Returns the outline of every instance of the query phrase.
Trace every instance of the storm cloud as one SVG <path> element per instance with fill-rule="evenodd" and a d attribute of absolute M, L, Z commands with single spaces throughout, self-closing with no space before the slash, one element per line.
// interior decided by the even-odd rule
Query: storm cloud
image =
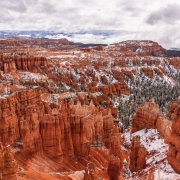
<path fill-rule="evenodd" d="M 176 4 L 172 4 L 160 9 L 156 11 L 151 13 L 147 19 L 146 23 L 153 25 L 158 23 L 159 22 L 167 23 L 169 24 L 173 24 L 180 20 L 180 5 Z"/>

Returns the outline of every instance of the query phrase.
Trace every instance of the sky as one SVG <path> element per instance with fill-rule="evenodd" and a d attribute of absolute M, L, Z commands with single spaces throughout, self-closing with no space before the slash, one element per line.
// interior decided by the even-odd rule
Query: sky
<path fill-rule="evenodd" d="M 67 38 L 71 41 L 87 43 L 115 43 L 127 40 L 152 40 L 157 42 L 166 48 L 170 48 L 175 47 L 180 48 L 180 1 L 176 0 L 158 0 L 154 1 L 150 0 L 105 0 L 101 1 L 95 0 L 16 0 L 0 0 L 0 30 L 47 30 L 59 32 L 73 33 L 73 35 Z M 64 35 L 60 35 L 57 37 L 67 37 Z M 102 32 L 108 33 L 106 37 Z M 100 34 L 94 33 L 95 32 L 101 32 Z"/>

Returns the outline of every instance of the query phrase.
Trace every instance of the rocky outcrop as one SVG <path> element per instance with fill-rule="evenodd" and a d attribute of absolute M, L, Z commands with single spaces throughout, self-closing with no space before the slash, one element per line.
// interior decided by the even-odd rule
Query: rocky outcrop
<path fill-rule="evenodd" d="M 177 173 L 180 173 L 180 157 L 179 159 L 180 151 L 180 144 L 179 142 L 180 134 L 179 130 L 180 126 L 180 104 L 174 111 L 173 115 L 173 119 L 172 128 L 171 134 L 169 142 L 170 144 L 169 143 L 168 160 L 169 164 L 172 166 Z"/>
<path fill-rule="evenodd" d="M 169 143 L 168 161 L 171 166 L 173 167 L 176 172 L 180 173 L 180 163 L 179 159 L 178 154 L 180 150 L 179 142 L 178 137 L 179 139 L 179 132 L 178 127 L 179 129 L 180 112 L 179 100 L 174 100 L 171 105 L 170 109 L 167 115 L 173 114 L 173 120 L 172 122 L 166 117 L 160 114 L 159 111 L 158 106 L 151 100 L 152 101 L 147 103 L 142 107 L 138 108 L 132 124 L 132 128 L 131 132 L 136 132 L 143 129 L 157 129 L 161 135 L 164 139 L 166 143 Z M 145 159 L 147 154 L 145 148 L 140 146 L 140 139 L 141 138 L 137 137 L 132 139 L 132 148 L 130 156 L 131 160 L 130 167 L 131 171 L 137 171 L 144 168 L 145 166 Z"/>
<path fill-rule="evenodd" d="M 3 146 L 0 141 L 0 178 L 3 180 L 17 180 L 17 175 L 18 167 L 16 161 L 15 162 L 14 157 L 11 151 L 11 147 L 9 146 L 3 147 Z"/>
<path fill-rule="evenodd" d="M 144 169 L 146 166 L 146 157 L 148 153 L 145 147 L 142 146 L 140 142 L 140 137 L 138 136 L 134 136 L 132 140 L 132 144 L 130 156 L 130 168 L 131 172 L 132 172 Z"/>
<path fill-rule="evenodd" d="M 121 144 L 121 139 L 119 135 L 119 129 L 116 124 L 116 126 L 113 129 L 108 138 L 106 144 L 107 142 L 107 147 L 108 147 L 110 152 L 109 153 L 108 169 L 108 174 L 111 180 L 116 180 L 120 178 L 120 173 L 122 169 L 122 161 Z"/>
<path fill-rule="evenodd" d="M 104 51 L 104 46 L 94 46 L 96 47 L 92 47 L 82 48 L 80 49 L 81 51 L 86 52 L 99 51 Z"/>
<path fill-rule="evenodd" d="M 135 54 L 133 55 L 138 54 L 142 56 L 162 56 L 162 55 L 166 56 L 167 52 L 167 50 L 163 48 L 156 42 L 151 41 L 147 40 L 138 41 L 134 40 L 135 41 L 131 40 L 129 41 L 125 41 L 120 43 L 120 46 L 122 43 L 121 51 L 127 52 L 126 56 L 128 56 L 130 53 L 128 52 L 131 52 L 131 55 L 133 54 Z"/>
<path fill-rule="evenodd" d="M 156 127 L 157 129 L 164 139 L 166 143 L 168 143 L 171 136 L 171 132 L 172 122 L 167 118 L 162 115 L 159 115 L 156 123 Z"/>
<path fill-rule="evenodd" d="M 143 129 L 157 129 L 163 137 L 167 143 L 168 142 L 171 135 L 171 129 L 172 123 L 168 118 L 161 114 L 160 115 L 159 109 L 157 103 L 156 105 L 153 99 L 150 102 L 146 103 L 143 107 L 139 107 L 136 112 L 136 114 L 133 119 L 132 124 L 131 132 L 133 133 Z"/>
<path fill-rule="evenodd" d="M 179 69 L 180 67 L 180 58 L 172 58 L 170 59 L 170 63 L 173 67 L 174 66 L 175 69 Z"/>
<path fill-rule="evenodd" d="M 41 137 L 39 131 L 39 123 L 41 119 L 43 112 L 43 104 L 41 100 L 40 99 L 40 93 L 41 93 L 39 88 L 35 89 L 34 89 L 27 91 L 18 92 L 17 94 L 17 98 L 19 102 L 20 110 L 17 114 L 17 116 L 19 120 L 19 127 L 20 137 L 23 143 L 23 150 L 27 152 L 27 151 L 33 153 L 37 153 L 41 151 L 42 151 L 42 142 Z"/>
<path fill-rule="evenodd" d="M 147 128 L 147 129 L 150 128 L 155 128 L 156 126 L 156 122 L 158 118 L 159 114 L 159 109 L 157 103 L 156 105 L 153 99 L 151 101 L 147 103 L 142 107 L 142 106 L 137 109 L 136 114 L 133 119 L 132 122 L 132 127 L 131 132 L 133 133 L 140 130 Z"/>
<path fill-rule="evenodd" d="M 4 47 L 11 46 L 18 46 L 22 44 L 17 40 L 13 40 L 1 39 L 0 42 L 0 46 Z"/>
<path fill-rule="evenodd" d="M 73 157 L 74 155 L 74 149 L 72 141 L 71 129 L 70 124 L 67 118 L 67 115 L 65 115 L 65 116 L 61 114 L 55 115 L 45 114 L 42 118 L 41 122 L 40 123 L 40 132 L 42 139 L 43 152 L 46 156 L 55 161 L 59 163 L 60 162 L 63 160 L 63 154 L 67 156 Z"/>
<path fill-rule="evenodd" d="M 101 92 L 105 95 L 110 96 L 108 95 L 113 95 L 113 94 L 115 95 L 122 96 L 122 94 L 124 94 L 129 95 L 130 91 L 128 85 L 127 85 L 124 81 L 118 82 L 110 84 L 103 86 L 96 86 L 98 87 L 90 85 L 89 86 L 87 90 L 89 92 L 93 92 L 91 93 L 97 92 Z"/>
<path fill-rule="evenodd" d="M 97 180 L 98 178 L 96 167 L 94 163 L 88 163 L 87 166 L 85 173 L 84 180 Z"/>
<path fill-rule="evenodd" d="M 63 97 L 56 100 L 52 97 L 49 102 L 41 100 L 41 92 L 39 88 L 28 90 L 24 90 L 16 93 L 7 98 L 1 98 L 1 120 L 2 122 L 0 126 L 1 129 L 0 134 L 3 145 L 11 144 L 15 153 L 15 157 L 20 165 L 27 169 L 34 169 L 34 163 L 36 166 L 37 170 L 46 171 L 38 161 L 42 161 L 41 158 L 53 165 L 51 167 L 57 169 L 57 164 L 64 163 L 65 159 L 70 158 L 74 159 L 78 157 L 83 159 L 93 155 L 90 154 L 95 151 L 91 152 L 91 148 L 101 148 L 105 145 L 109 150 L 110 159 L 104 164 L 108 164 L 108 173 L 103 172 L 103 177 L 108 176 L 114 178 L 119 177 L 121 166 L 121 141 L 118 127 L 114 128 L 114 118 L 112 115 L 110 107 L 106 109 L 94 105 L 92 100 L 89 104 L 87 96 L 79 93 L 77 95 L 82 102 L 78 101 L 74 104 L 74 102 L 71 98 L 71 96 Z M 95 162 L 99 167 L 99 162 L 93 158 L 92 158 Z M 113 168 L 117 169 L 115 175 L 114 173 Z M 33 160 L 33 157 L 37 157 L 37 161 Z M 83 163 L 83 167 L 87 165 L 87 163 Z M 103 159 L 100 155 L 99 159 Z M 47 169 L 51 169 L 48 165 Z"/>
<path fill-rule="evenodd" d="M 174 99 L 171 101 L 169 110 L 166 115 L 166 116 L 170 118 L 170 115 L 172 119 L 172 115 L 173 115 L 175 111 L 178 107 L 180 105 L 180 101 L 177 97 L 176 99 Z"/>
<path fill-rule="evenodd" d="M 46 173 L 53 172 L 46 178 L 57 177 L 66 179 L 79 177 L 83 178 L 86 169 L 85 179 L 122 179 L 121 174 L 125 177 L 130 177 L 129 164 L 132 172 L 136 172 L 150 166 L 160 166 L 160 163 L 156 165 L 156 160 L 151 160 L 148 165 L 147 159 L 151 156 L 157 157 L 156 154 L 165 162 L 165 156 L 161 157 L 161 153 L 166 154 L 167 146 L 163 145 L 164 140 L 170 144 L 168 159 L 177 172 L 180 172 L 179 163 L 179 122 L 178 102 L 173 103 L 166 117 L 160 114 L 158 106 L 153 100 L 138 108 L 132 122 L 132 132 L 143 133 L 138 131 L 144 129 L 143 135 L 145 139 L 137 137 L 126 139 L 123 147 L 118 125 L 119 121 L 118 117 L 122 116 L 124 123 L 128 117 L 120 113 L 121 107 L 128 113 L 132 113 L 119 105 L 118 95 L 122 97 L 123 101 L 126 101 L 128 97 L 124 96 L 130 94 L 130 88 L 139 83 L 141 78 L 149 84 L 152 77 L 154 81 L 160 82 L 164 80 L 170 84 L 174 84 L 171 78 L 167 79 L 172 69 L 177 77 L 179 72 L 172 68 L 179 69 L 179 58 L 165 58 L 168 52 L 155 42 L 149 41 L 128 41 L 104 47 L 100 46 L 80 49 L 77 48 L 69 52 L 67 50 L 74 47 L 65 39 L 59 40 L 37 39 L 25 39 L 18 42 L 9 42 L 5 43 L 7 47 L 5 52 L 2 45 L 5 42 L 0 42 L 1 51 L 5 53 L 0 55 L 0 90 L 0 140 L 4 146 L 10 145 L 18 164 L 26 170 L 39 171 Z M 164 151 L 157 151 L 152 147 L 148 150 L 148 144 L 158 143 L 160 142 Z M 137 104 L 132 100 L 130 105 L 133 113 Z M 150 136 L 147 129 L 151 129 L 149 133 L 158 133 L 158 136 L 152 135 Z M 15 46 L 18 46 L 19 50 L 24 50 L 15 53 Z M 167 119 L 173 115 L 173 124 Z M 57 172 L 69 172 L 58 176 Z M 42 54 L 42 56 L 36 56 L 37 52 Z M 32 51 L 27 52 L 27 48 Z M 123 135 L 128 136 L 128 132 Z M 63 49 L 67 51 L 58 51 Z M 75 171 L 81 171 L 79 174 Z M 40 178 L 41 174 L 37 173 Z M 114 105 L 118 106 L 118 110 Z"/>
<path fill-rule="evenodd" d="M 0 70 L 3 71 L 5 72 L 3 73 L 8 73 L 13 71 L 20 70 L 35 72 L 37 72 L 41 70 L 47 70 L 48 66 L 48 62 L 46 58 L 45 57 L 41 57 L 27 56 L 29 55 L 23 56 L 17 56 L 19 55 L 11 56 L 6 56 L 2 54 L 1 53 L 0 60 Z"/>
<path fill-rule="evenodd" d="M 19 124 L 17 115 L 16 114 L 20 109 L 19 105 L 18 107 L 18 102 L 16 97 L 11 96 L 7 98 L 1 98 L 0 101 L 0 137 L 1 141 L 4 146 L 6 146 L 9 144 L 13 144 L 15 140 L 19 137 L 19 129 L 18 124 Z"/>
<path fill-rule="evenodd" d="M 102 112 L 98 112 L 98 111 L 91 101 L 90 106 L 84 105 L 82 107 L 78 101 L 77 105 L 72 106 L 72 112 L 70 120 L 71 126 L 72 138 L 75 155 L 76 154 L 83 156 L 87 156 L 90 152 L 90 150 L 91 144 L 95 144 L 100 143 L 97 141 L 103 141 L 104 139 L 104 132 L 105 134 L 103 127 L 103 119 Z"/>
<path fill-rule="evenodd" d="M 142 68 L 141 67 L 140 72 L 145 74 L 147 77 L 152 78 L 154 77 L 154 73 L 152 68 Z"/>
<path fill-rule="evenodd" d="M 8 144 L 16 146 L 21 146 L 25 152 L 26 151 L 33 152 L 37 152 L 41 150 L 42 148 L 42 144 L 40 135 L 39 130 L 39 122 L 42 114 L 39 112 L 43 110 L 43 105 L 41 101 L 40 100 L 40 89 L 31 89 L 33 90 L 26 91 L 22 91 L 15 94 L 4 99 L 1 98 L 1 119 L 0 117 L 1 122 L 0 129 L 1 129 L 0 134 L 1 140 L 3 145 L 8 145 Z"/>

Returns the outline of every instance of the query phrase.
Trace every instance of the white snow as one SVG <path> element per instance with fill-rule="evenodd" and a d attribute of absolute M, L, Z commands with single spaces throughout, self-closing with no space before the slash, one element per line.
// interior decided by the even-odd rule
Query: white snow
<path fill-rule="evenodd" d="M 157 169 L 154 173 L 154 180 L 179 180 L 180 179 L 180 175 L 172 173 L 167 173 L 161 170 Z"/>
<path fill-rule="evenodd" d="M 131 134 L 129 132 L 124 135 L 126 144 L 131 144 L 132 137 L 139 136 L 140 136 L 140 140 L 141 146 L 145 147 L 147 149 L 148 153 L 147 157 L 146 158 L 146 165 L 147 165 L 146 169 L 141 170 L 141 174 L 145 174 L 149 173 L 151 168 L 153 165 L 156 169 L 154 173 L 154 180 L 169 180 L 168 178 L 177 180 L 176 179 L 176 177 L 180 178 L 180 175 L 177 175 L 174 171 L 170 164 L 169 164 L 167 160 L 168 144 L 165 144 L 164 139 L 160 136 L 159 132 L 155 129 L 144 129 Z M 130 178 L 131 180 L 138 179 L 138 174 L 140 173 L 132 173 L 134 174 L 134 178 Z"/>
<path fill-rule="evenodd" d="M 38 73 L 26 72 L 21 72 L 19 73 L 20 77 L 21 78 L 25 80 L 32 80 L 32 79 L 40 81 L 40 80 L 43 81 L 48 79 L 48 77 L 44 75 Z"/>

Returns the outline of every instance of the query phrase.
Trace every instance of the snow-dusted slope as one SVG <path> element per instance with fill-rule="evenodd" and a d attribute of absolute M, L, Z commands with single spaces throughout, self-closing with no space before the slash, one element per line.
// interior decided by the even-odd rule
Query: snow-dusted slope
<path fill-rule="evenodd" d="M 133 180 L 141 180 L 145 179 L 158 180 L 170 180 L 170 179 L 174 180 L 178 180 L 180 179 L 180 175 L 176 174 L 172 168 L 167 161 L 167 158 L 168 144 L 165 143 L 164 140 L 156 129 L 144 129 L 131 134 L 129 132 L 125 134 L 125 141 L 127 144 L 131 144 L 131 139 L 136 136 L 140 136 L 140 140 L 141 146 L 144 146 L 148 152 L 146 159 L 146 168 L 140 171 L 132 173 L 128 179 Z"/>

